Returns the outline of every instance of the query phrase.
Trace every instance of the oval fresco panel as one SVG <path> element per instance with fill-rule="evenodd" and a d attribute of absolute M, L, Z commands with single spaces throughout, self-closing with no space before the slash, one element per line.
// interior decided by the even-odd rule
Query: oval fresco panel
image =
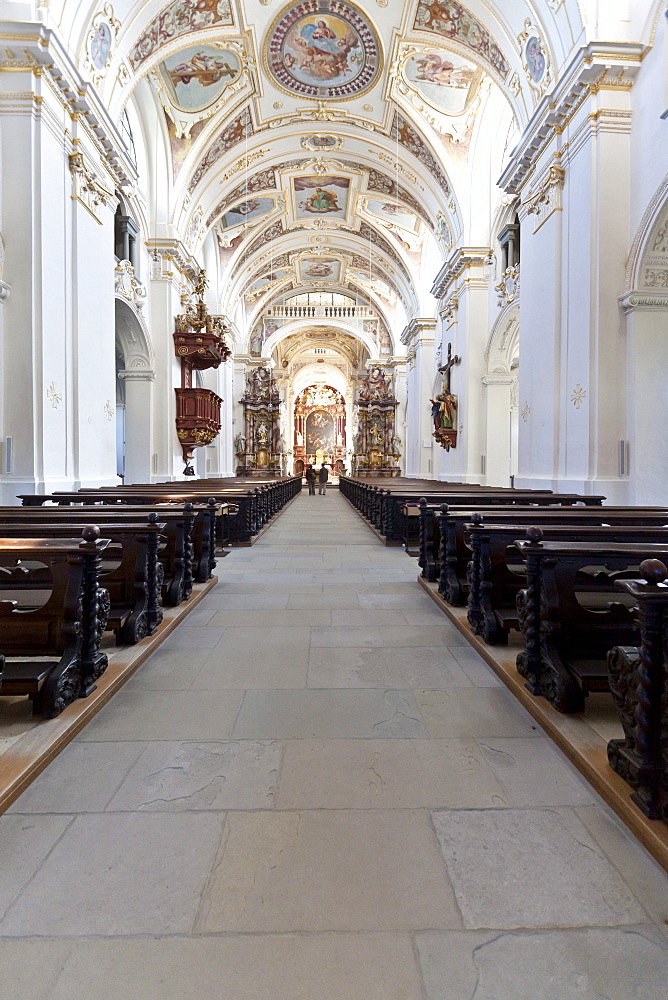
<path fill-rule="evenodd" d="M 316 0 L 308 4 L 296 4 L 284 10 L 270 30 L 266 44 L 266 57 L 268 69 L 282 89 L 301 95 L 322 99 L 344 98 L 363 93 L 375 82 L 381 63 L 380 43 L 371 25 L 356 8 L 342 0 Z M 305 9 L 311 8 L 311 12 L 305 14 Z"/>
<path fill-rule="evenodd" d="M 183 49 L 163 61 L 160 66 L 160 71 L 173 104 L 181 110 L 195 112 L 207 107 L 219 97 L 223 90 L 235 81 L 241 72 L 238 58 L 232 51 L 204 45 L 198 45 Z"/>
<path fill-rule="evenodd" d="M 479 68 L 473 63 L 450 51 L 435 50 L 423 52 L 409 58 L 406 62 L 404 72 L 407 79 L 434 108 L 451 115 L 458 115 L 464 112 L 475 96 L 482 74 Z"/>

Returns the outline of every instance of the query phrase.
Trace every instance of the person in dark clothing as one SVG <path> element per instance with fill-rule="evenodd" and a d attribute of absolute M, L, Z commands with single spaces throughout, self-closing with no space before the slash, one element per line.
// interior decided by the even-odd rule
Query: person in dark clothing
<path fill-rule="evenodd" d="M 328 479 L 328 471 L 326 465 L 323 463 L 318 473 L 319 491 L 319 495 L 326 495 L 326 486 Z"/>
<path fill-rule="evenodd" d="M 317 475 L 315 470 L 312 465 L 308 465 L 306 470 L 305 475 L 307 482 L 309 495 L 315 495 L 315 486 Z"/>

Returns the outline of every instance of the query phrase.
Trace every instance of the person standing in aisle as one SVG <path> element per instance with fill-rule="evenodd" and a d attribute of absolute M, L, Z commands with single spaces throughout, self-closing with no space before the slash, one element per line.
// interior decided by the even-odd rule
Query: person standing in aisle
<path fill-rule="evenodd" d="M 315 487 L 316 479 L 317 475 L 315 470 L 310 463 L 307 467 L 305 475 L 307 482 L 309 495 L 315 495 Z"/>
<path fill-rule="evenodd" d="M 326 486 L 328 479 L 328 471 L 326 465 L 323 463 L 318 473 L 319 491 L 319 495 L 326 495 Z"/>

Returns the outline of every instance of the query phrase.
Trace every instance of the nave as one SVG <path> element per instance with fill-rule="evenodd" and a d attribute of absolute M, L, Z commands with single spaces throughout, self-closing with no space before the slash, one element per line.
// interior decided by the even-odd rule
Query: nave
<path fill-rule="evenodd" d="M 252 548 L 234 549 L 219 566 L 219 583 L 115 697 L 0 820 L 0 948 L 3 998 L 141 1000 L 461 1000 L 664 1000 L 666 989 L 666 877 L 418 586 L 416 561 L 380 543 L 336 489 L 321 497 L 298 496 Z"/>

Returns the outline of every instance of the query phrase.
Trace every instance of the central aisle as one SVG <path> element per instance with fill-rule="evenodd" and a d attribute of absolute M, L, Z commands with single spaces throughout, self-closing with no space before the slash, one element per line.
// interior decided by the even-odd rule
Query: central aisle
<path fill-rule="evenodd" d="M 665 930 L 659 926 L 668 916 L 665 877 L 416 584 L 417 564 L 400 549 L 384 547 L 335 489 L 324 497 L 300 495 L 252 549 L 236 549 L 218 565 L 221 582 L 0 821 L 0 958 L 3 998 L 54 1000 L 444 1000 L 662 1000 L 666 983 Z"/>

